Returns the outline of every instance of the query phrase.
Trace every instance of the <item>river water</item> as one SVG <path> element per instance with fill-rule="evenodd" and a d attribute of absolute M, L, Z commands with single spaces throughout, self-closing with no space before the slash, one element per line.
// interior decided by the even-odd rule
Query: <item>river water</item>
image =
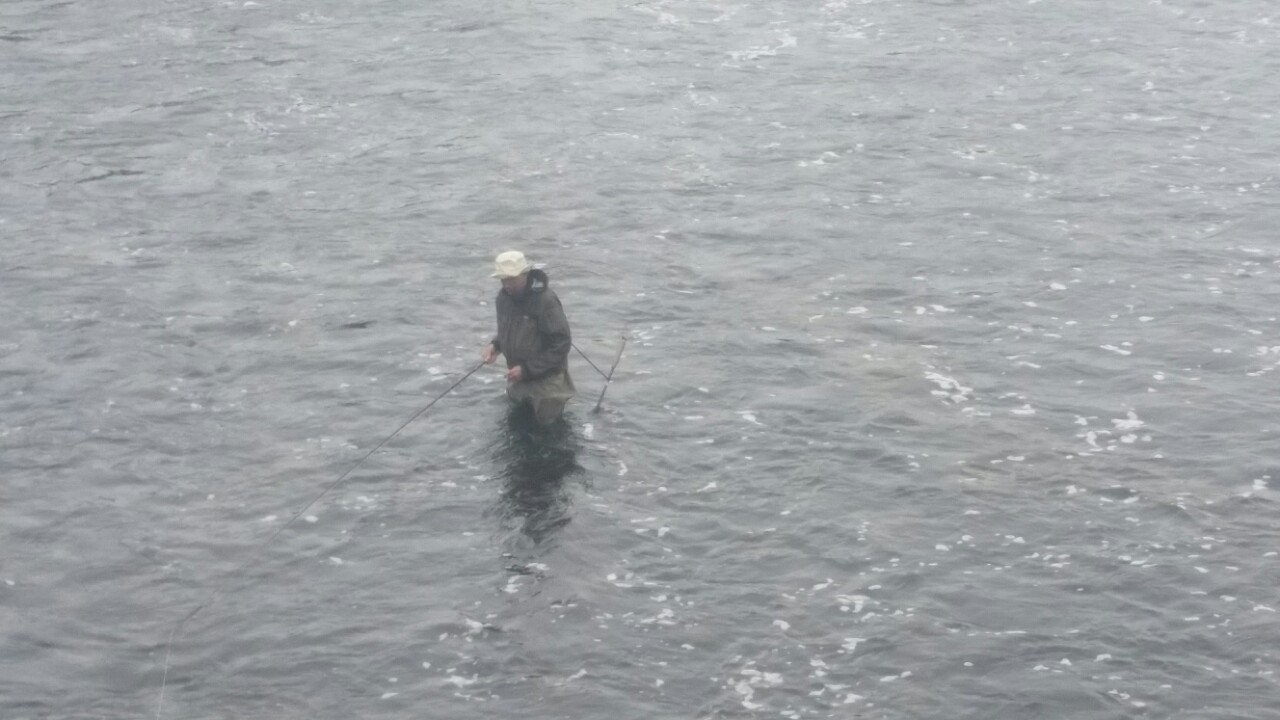
<path fill-rule="evenodd" d="M 1265 1 L 923 0 L 568 2 L 10 0 L 0 5 L 0 235 L 0 717 L 55 718 L 1277 718 L 1280 626 L 1276 388 L 1280 378 L 1278 197 L 1280 14 Z M 481 369 L 336 485 L 357 460 L 475 365 L 493 326 L 491 256 L 516 246 L 547 268 L 585 354 L 605 368 L 629 340 L 601 413 L 591 413 L 603 379 L 575 352 L 570 365 L 580 390 L 565 426 L 539 440 L 509 422 L 498 369 Z"/>

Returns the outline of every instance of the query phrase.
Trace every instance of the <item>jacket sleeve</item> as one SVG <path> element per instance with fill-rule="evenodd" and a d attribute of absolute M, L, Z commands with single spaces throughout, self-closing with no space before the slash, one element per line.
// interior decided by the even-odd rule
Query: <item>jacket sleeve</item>
<path fill-rule="evenodd" d="M 537 380 L 552 374 L 565 366 L 572 341 L 569 325 L 560 301 L 554 293 L 547 291 L 542 301 L 538 319 L 539 341 L 540 348 L 537 354 L 523 363 L 524 380 Z"/>

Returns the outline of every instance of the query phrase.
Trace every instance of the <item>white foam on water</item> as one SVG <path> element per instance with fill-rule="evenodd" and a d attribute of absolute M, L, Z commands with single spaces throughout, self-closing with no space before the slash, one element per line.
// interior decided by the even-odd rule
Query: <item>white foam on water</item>
<path fill-rule="evenodd" d="M 745 668 L 739 673 L 750 678 L 753 685 L 771 687 L 782 686 L 784 679 L 780 673 L 770 672 L 763 672 L 750 668 Z"/>
<path fill-rule="evenodd" d="M 279 518 L 275 515 L 268 515 L 261 519 L 261 522 L 273 522 Z"/>
<path fill-rule="evenodd" d="M 587 671 L 585 669 L 581 669 L 570 676 L 566 678 L 566 681 L 572 681 L 583 678 L 587 675 Z"/>
<path fill-rule="evenodd" d="M 1135 412 L 1132 409 L 1127 412 L 1127 418 L 1123 419 L 1112 419 L 1112 423 L 1117 431 L 1132 430 L 1144 426 L 1145 422 L 1138 418 Z"/>
<path fill-rule="evenodd" d="M 924 374 L 925 379 L 938 385 L 940 390 L 932 391 L 932 395 L 943 397 L 952 403 L 956 404 L 967 401 L 973 392 L 973 388 L 964 386 L 952 378 L 933 371 L 929 371 Z"/>
<path fill-rule="evenodd" d="M 318 522 L 319 518 L 314 515 L 307 515 L 304 519 L 307 523 L 311 523 L 313 524 Z"/>
<path fill-rule="evenodd" d="M 594 438 L 594 429 L 593 424 L 589 423 L 585 423 L 583 426 L 583 438 L 590 440 Z"/>
<path fill-rule="evenodd" d="M 457 675 L 451 675 L 445 679 L 445 682 L 460 688 L 469 686 L 475 684 L 479 679 L 478 674 L 473 674 L 473 676 L 469 678 Z"/>
<path fill-rule="evenodd" d="M 392 698 L 398 695 L 398 692 L 386 692 L 381 695 L 381 699 L 384 700 Z"/>
<path fill-rule="evenodd" d="M 856 306 L 848 309 L 845 314 L 850 315 L 857 315 L 864 314 L 869 312 L 868 308 L 861 306 Z"/>
<path fill-rule="evenodd" d="M 749 410 L 745 410 L 743 411 L 737 411 L 736 414 L 740 416 L 743 420 L 756 425 L 762 425 L 764 424 L 758 421 L 753 411 Z"/>
<path fill-rule="evenodd" d="M 618 573 L 611 573 L 606 576 L 606 579 L 615 586 L 621 588 L 629 588 L 634 587 L 634 583 L 626 582 L 633 577 L 633 573 L 629 572 L 624 572 L 620 580 Z"/>
<path fill-rule="evenodd" d="M 787 621 L 779 619 L 775 619 L 772 624 L 774 626 L 784 631 L 790 630 L 791 625 Z"/>
<path fill-rule="evenodd" d="M 669 608 L 663 608 L 658 614 L 652 617 L 640 619 L 638 622 L 639 625 L 645 625 L 656 624 L 666 626 L 672 626 L 677 624 L 674 620 L 675 614 L 673 610 Z"/>
<path fill-rule="evenodd" d="M 860 613 L 866 602 L 871 598 L 863 595 L 839 595 L 835 598 L 840 605 L 842 611 L 847 612 Z"/>
<path fill-rule="evenodd" d="M 1099 348 L 1110 351 L 1120 355 L 1127 356 L 1132 354 L 1132 352 L 1128 350 L 1123 349 L 1113 345 L 1100 345 Z"/>
<path fill-rule="evenodd" d="M 1028 416 L 1036 414 L 1036 410 L 1029 404 L 1024 404 L 1023 406 L 1010 410 L 1011 414 L 1022 416 Z"/>
<path fill-rule="evenodd" d="M 748 710 L 755 710 L 763 707 L 761 704 L 752 702 L 755 691 L 748 681 L 739 681 L 734 688 L 737 693 L 742 696 L 741 705 Z"/>

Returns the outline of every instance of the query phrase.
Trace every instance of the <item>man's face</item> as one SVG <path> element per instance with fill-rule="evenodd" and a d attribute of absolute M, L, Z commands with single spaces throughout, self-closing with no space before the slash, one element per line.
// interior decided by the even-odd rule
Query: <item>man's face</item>
<path fill-rule="evenodd" d="M 503 278 L 501 281 L 503 289 L 508 295 L 517 296 L 523 293 L 527 285 L 529 275 L 525 273 L 518 276 L 510 278 Z"/>

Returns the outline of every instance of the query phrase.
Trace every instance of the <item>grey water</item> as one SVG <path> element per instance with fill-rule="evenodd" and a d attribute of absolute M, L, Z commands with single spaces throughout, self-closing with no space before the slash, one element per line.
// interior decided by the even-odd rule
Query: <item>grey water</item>
<path fill-rule="evenodd" d="M 1280 718 L 1280 607 L 1279 226 L 1280 11 L 1271 2 L 990 0 L 542 2 L 6 0 L 0 17 L 0 718 L 109 718 L 1243 718 Z M 543 437 L 509 416 L 498 369 L 477 372 L 261 548 L 320 491 L 476 362 L 493 328 L 491 256 L 512 247 L 546 267 L 584 353 L 606 368 L 625 335 L 630 342 L 599 415 L 590 411 L 603 380 L 575 353 L 570 364 L 580 392 L 562 425 Z M 160 699 L 169 632 L 214 592 L 219 595 L 176 634 Z"/>

